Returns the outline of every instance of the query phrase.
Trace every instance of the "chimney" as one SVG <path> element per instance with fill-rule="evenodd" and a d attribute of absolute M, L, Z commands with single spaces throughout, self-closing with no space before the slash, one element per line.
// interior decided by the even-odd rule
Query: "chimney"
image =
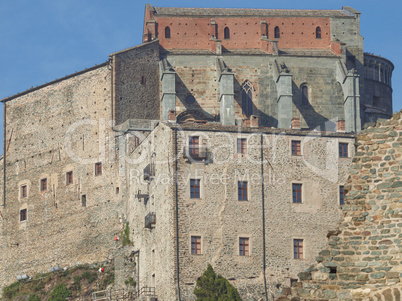
<path fill-rule="evenodd" d="M 172 122 L 176 122 L 176 112 L 173 110 L 169 110 L 168 113 L 168 121 Z"/>
<path fill-rule="evenodd" d="M 291 127 L 293 129 L 301 129 L 301 127 L 300 118 L 294 117 L 292 118 Z"/>
<path fill-rule="evenodd" d="M 255 115 L 251 115 L 250 118 L 250 127 L 253 128 L 258 128 L 259 126 L 259 117 Z"/>
<path fill-rule="evenodd" d="M 345 132 L 345 120 L 338 120 L 336 126 L 336 131 L 339 132 Z"/>

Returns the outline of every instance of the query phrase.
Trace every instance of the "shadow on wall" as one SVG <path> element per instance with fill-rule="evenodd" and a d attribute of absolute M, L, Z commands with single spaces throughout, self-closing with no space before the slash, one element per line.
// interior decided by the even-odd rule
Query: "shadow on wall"
<path fill-rule="evenodd" d="M 187 111 L 192 112 L 197 112 L 199 117 L 201 115 L 205 116 L 205 120 L 210 121 L 215 121 L 219 120 L 219 114 L 215 115 L 215 116 L 209 113 L 202 108 L 199 104 L 196 97 L 194 95 L 186 86 L 185 84 L 177 73 L 176 74 L 176 96 L 181 102 Z M 188 96 L 193 96 L 193 98 L 192 98 Z"/>
<path fill-rule="evenodd" d="M 306 124 L 309 129 L 316 129 L 322 131 L 336 131 L 336 124 L 332 121 L 317 112 L 314 108 L 309 101 L 306 103 L 302 104 L 302 92 L 300 88 L 292 80 L 293 102 L 296 107 L 300 113 Z M 303 128 L 303 122 L 302 125 Z"/>

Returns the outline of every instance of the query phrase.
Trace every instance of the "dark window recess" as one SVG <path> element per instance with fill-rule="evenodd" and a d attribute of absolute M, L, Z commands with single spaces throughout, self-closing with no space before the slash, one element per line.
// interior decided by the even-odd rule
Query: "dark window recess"
<path fill-rule="evenodd" d="M 155 212 L 152 212 L 148 213 L 145 217 L 145 228 L 153 229 L 152 228 L 152 226 L 156 224 L 156 214 Z"/>
<path fill-rule="evenodd" d="M 47 189 L 47 178 L 43 178 L 45 179 L 41 179 L 40 186 L 40 190 L 42 191 L 46 191 Z"/>
<path fill-rule="evenodd" d="M 291 142 L 292 154 L 294 156 L 300 156 L 301 154 L 301 141 L 293 141 Z"/>
<path fill-rule="evenodd" d="M 141 76 L 141 84 L 144 85 L 146 84 L 146 80 L 144 76 Z"/>
<path fill-rule="evenodd" d="M 170 27 L 166 26 L 168 27 L 165 27 L 165 38 L 170 39 L 171 35 Z"/>
<path fill-rule="evenodd" d="M 74 184 L 73 183 L 73 172 L 71 171 L 69 172 L 67 172 L 66 175 L 66 185 Z"/>
<path fill-rule="evenodd" d="M 239 181 L 238 184 L 238 200 L 241 201 L 247 201 L 248 199 L 247 195 L 248 193 L 248 183 L 244 181 Z"/>
<path fill-rule="evenodd" d="M 339 186 L 339 198 L 341 207 L 343 205 L 344 205 L 345 194 L 344 187 L 345 186 Z"/>
<path fill-rule="evenodd" d="M 291 288 L 295 283 L 297 283 L 298 280 L 296 279 L 291 278 L 290 280 L 290 284 Z"/>
<path fill-rule="evenodd" d="M 244 115 L 248 117 L 250 117 L 251 114 L 252 116 L 253 111 L 252 92 L 252 88 L 253 90 L 251 83 L 248 81 L 244 83 L 242 89 L 242 110 Z"/>
<path fill-rule="evenodd" d="M 200 180 L 195 179 L 191 179 L 190 182 L 190 198 L 200 198 Z"/>
<path fill-rule="evenodd" d="M 381 97 L 375 96 L 373 96 L 373 106 L 376 107 L 380 107 L 381 105 Z"/>
<path fill-rule="evenodd" d="M 227 27 L 225 27 L 224 30 L 224 39 L 230 39 L 230 29 Z"/>
<path fill-rule="evenodd" d="M 119 194 L 119 187 L 116 187 L 116 194 Z"/>
<path fill-rule="evenodd" d="M 356 69 L 356 60 L 355 56 L 351 55 L 348 55 L 347 57 L 346 64 L 347 70 Z"/>
<path fill-rule="evenodd" d="M 243 154 L 247 153 L 247 139 L 245 138 L 238 138 L 237 141 L 237 153 L 241 153 Z"/>
<path fill-rule="evenodd" d="M 200 142 L 199 136 L 192 136 L 190 137 L 189 138 L 189 144 L 188 153 L 185 149 L 184 152 L 184 157 L 190 158 L 196 160 L 201 160 L 208 159 L 208 150 L 206 147 L 202 146 L 199 145 L 199 140 Z"/>
<path fill-rule="evenodd" d="M 321 39 L 321 28 L 320 27 L 316 27 L 316 39 Z"/>
<path fill-rule="evenodd" d="M 249 256 L 249 238 L 239 238 L 239 255 L 242 256 Z"/>
<path fill-rule="evenodd" d="M 294 259 L 303 259 L 303 240 L 301 239 L 294 239 Z"/>
<path fill-rule="evenodd" d="M 144 169 L 143 172 L 144 176 L 144 180 L 148 180 L 148 181 L 152 179 L 150 178 L 155 176 L 155 165 L 152 163 L 148 164 Z"/>
<path fill-rule="evenodd" d="M 293 203 L 302 203 L 302 184 L 292 184 L 292 191 Z"/>
<path fill-rule="evenodd" d="M 191 236 L 191 254 L 196 255 L 202 254 L 201 253 L 201 237 L 199 236 Z"/>
<path fill-rule="evenodd" d="M 24 209 L 20 210 L 20 221 L 26 221 L 27 219 L 27 209 Z"/>
<path fill-rule="evenodd" d="M 21 198 L 23 198 L 27 197 L 27 185 L 22 185 L 21 188 Z"/>
<path fill-rule="evenodd" d="M 308 88 L 307 86 L 302 86 L 301 90 L 302 94 L 302 105 L 305 106 L 309 105 L 309 101 Z"/>
<path fill-rule="evenodd" d="M 346 143 L 339 143 L 339 157 L 342 158 L 347 158 L 348 156 L 348 144 Z"/>
<path fill-rule="evenodd" d="M 330 271 L 330 274 L 336 274 L 337 272 L 337 268 L 335 267 L 329 267 Z"/>
<path fill-rule="evenodd" d="M 102 175 L 102 163 L 100 162 L 96 163 L 95 164 L 95 176 Z"/>
<path fill-rule="evenodd" d="M 86 199 L 86 195 L 82 195 L 81 197 L 81 201 L 82 207 L 86 207 L 86 202 L 87 204 Z"/>
<path fill-rule="evenodd" d="M 280 30 L 278 26 L 277 25 L 274 29 L 274 37 L 278 39 L 279 37 L 280 39 Z"/>

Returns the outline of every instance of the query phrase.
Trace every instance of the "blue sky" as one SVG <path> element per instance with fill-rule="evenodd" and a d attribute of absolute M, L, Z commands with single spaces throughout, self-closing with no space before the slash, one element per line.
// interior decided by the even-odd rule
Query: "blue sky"
<path fill-rule="evenodd" d="M 350 6 L 362 12 L 361 19 L 361 34 L 364 38 L 364 51 L 383 56 L 392 61 L 395 66 L 393 74 L 393 86 L 394 112 L 402 109 L 402 88 L 399 84 L 402 79 L 402 59 L 400 55 L 402 44 L 401 34 L 402 24 L 402 1 L 394 0 L 303 0 L 282 0 L 278 1 L 256 0 L 243 1 L 237 0 L 204 1 L 180 0 L 156 0 L 151 2 L 139 0 L 34 0 L 1 0 L 0 5 L 0 99 L 4 98 L 64 76 L 106 61 L 110 53 L 140 44 L 145 4 L 150 3 L 155 6 L 184 7 L 268 8 L 299 9 L 340 9 L 344 6 Z M 1 107 L 0 119 L 0 130 L 2 132 L 3 111 Z M 2 133 L 0 143 L 2 144 Z"/>

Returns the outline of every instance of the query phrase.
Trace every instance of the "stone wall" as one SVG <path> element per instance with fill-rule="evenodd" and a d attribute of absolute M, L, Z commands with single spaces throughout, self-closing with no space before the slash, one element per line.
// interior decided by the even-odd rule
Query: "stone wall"
<path fill-rule="evenodd" d="M 129 119 L 159 119 L 159 109 L 160 101 L 158 97 L 159 93 L 159 43 L 157 41 L 141 45 L 125 50 L 110 55 L 112 62 L 114 94 L 112 95 L 115 112 L 113 118 L 116 125 L 123 123 Z"/>
<path fill-rule="evenodd" d="M 329 239 L 327 247 L 319 253 L 316 264 L 298 276 L 303 281 L 290 289 L 285 289 L 283 294 L 288 294 L 288 299 L 297 296 L 305 300 L 312 300 L 318 298 L 329 300 L 385 300 L 401 300 L 401 290 L 400 283 L 402 275 L 401 226 L 402 228 L 401 199 L 402 186 L 400 165 L 402 153 L 401 142 L 402 122 L 401 113 L 395 113 L 390 121 L 380 120 L 375 127 L 370 127 L 357 136 L 357 151 L 352 163 L 347 188 L 346 203 L 343 207 L 344 218 L 338 229 L 334 228 L 328 235 Z"/>
<path fill-rule="evenodd" d="M 110 128 L 111 73 L 105 64 L 35 89 L 25 94 L 5 102 L 6 160 L 6 183 L 6 201 L 2 211 L 3 218 L 2 223 L 2 287 L 15 281 L 18 275 L 27 274 L 31 276 L 40 272 L 47 272 L 54 266 L 64 267 L 82 263 L 91 263 L 105 260 L 114 244 L 113 236 L 120 232 L 124 213 L 121 201 L 124 195 L 120 179 L 117 175 L 114 132 Z M 95 174 L 95 163 L 102 163 L 101 173 Z M 26 220 L 21 220 L 20 211 L 27 209 Z M 68 172 L 72 172 L 71 182 L 66 179 Z M 22 186 L 26 186 L 26 196 L 22 192 Z"/>

